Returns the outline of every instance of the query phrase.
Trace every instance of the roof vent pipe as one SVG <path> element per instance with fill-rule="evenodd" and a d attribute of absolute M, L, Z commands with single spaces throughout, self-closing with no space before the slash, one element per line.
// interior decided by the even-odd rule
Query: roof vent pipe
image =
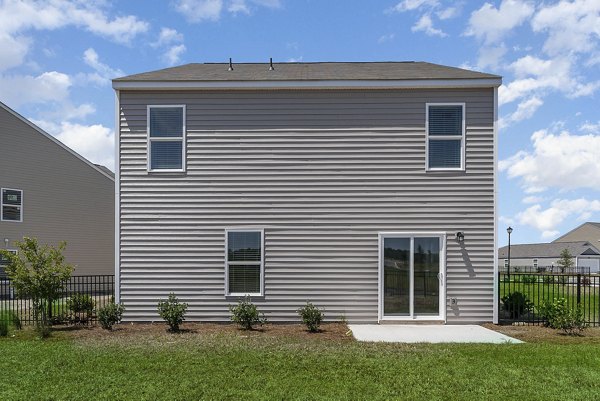
<path fill-rule="evenodd" d="M 228 70 L 230 71 L 234 71 L 233 70 L 232 58 L 229 58 L 229 66 Z"/>
<path fill-rule="evenodd" d="M 270 65 L 269 69 L 270 71 L 274 71 L 273 60 L 274 59 L 270 58 Z"/>

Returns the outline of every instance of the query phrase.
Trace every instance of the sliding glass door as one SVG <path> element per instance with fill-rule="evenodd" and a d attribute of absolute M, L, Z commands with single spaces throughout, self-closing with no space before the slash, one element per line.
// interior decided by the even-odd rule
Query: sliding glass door
<path fill-rule="evenodd" d="M 444 271 L 442 263 L 443 257 L 443 235 L 418 235 L 385 233 L 380 235 L 380 297 L 382 312 L 380 317 L 395 319 L 443 319 L 443 275 Z"/>

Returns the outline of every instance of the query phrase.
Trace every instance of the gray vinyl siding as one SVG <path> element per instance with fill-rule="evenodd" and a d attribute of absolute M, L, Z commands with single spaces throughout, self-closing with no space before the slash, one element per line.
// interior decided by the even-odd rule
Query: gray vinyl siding
<path fill-rule="evenodd" d="M 9 249 L 16 249 L 14 243 L 25 236 L 36 237 L 41 244 L 57 245 L 62 241 L 66 241 L 66 262 L 75 266 L 74 275 L 114 274 L 114 242 L 115 238 L 114 215 L 114 181 L 60 146 L 0 106 L 0 141 L 2 150 L 0 160 L 0 187 L 23 190 L 23 222 L 0 221 L 0 247 L 4 248 L 4 238 L 9 240 Z"/>
<path fill-rule="evenodd" d="M 329 321 L 345 316 L 351 322 L 376 322 L 378 317 L 378 233 L 384 231 L 447 232 L 447 300 L 457 297 L 458 305 L 447 309 L 447 322 L 491 321 L 493 310 L 494 255 L 493 120 L 493 88 L 448 90 L 188 91 L 170 92 L 120 91 L 120 295 L 127 308 L 126 320 L 157 320 L 156 302 L 172 291 L 189 304 L 189 320 L 228 321 L 227 306 L 237 299 L 224 297 L 224 233 L 226 228 L 251 227 L 265 229 L 265 296 L 254 300 L 272 321 L 298 320 L 295 310 L 308 300 L 325 309 Z M 466 172 L 425 172 L 425 104 L 429 102 L 466 102 Z M 187 109 L 187 173 L 168 174 L 147 173 L 146 107 L 155 104 L 185 104 Z M 453 240 L 457 230 L 466 233 L 463 247 Z"/>

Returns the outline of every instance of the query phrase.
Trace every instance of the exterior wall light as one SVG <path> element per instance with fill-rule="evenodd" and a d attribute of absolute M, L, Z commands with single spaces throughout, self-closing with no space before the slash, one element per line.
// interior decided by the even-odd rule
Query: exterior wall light
<path fill-rule="evenodd" d="M 456 233 L 456 239 L 458 243 L 463 243 L 464 241 L 464 233 L 460 231 Z"/>

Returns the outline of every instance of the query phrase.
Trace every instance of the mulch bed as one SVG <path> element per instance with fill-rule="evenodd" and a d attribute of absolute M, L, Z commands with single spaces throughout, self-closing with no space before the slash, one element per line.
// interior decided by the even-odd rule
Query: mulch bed
<path fill-rule="evenodd" d="M 147 343 L 160 344 L 177 342 L 205 342 L 215 338 L 237 340 L 247 339 L 251 341 L 255 339 L 259 339 L 268 343 L 280 340 L 295 342 L 350 342 L 354 341 L 346 324 L 342 323 L 330 323 L 322 324 L 320 332 L 314 333 L 308 332 L 305 326 L 300 324 L 267 324 L 263 326 L 258 326 L 252 330 L 244 330 L 233 324 L 199 323 L 184 323 L 179 333 L 169 333 L 167 324 L 157 323 L 124 323 L 115 326 L 112 331 L 103 330 L 100 326 L 55 326 L 52 331 L 59 336 L 69 338 L 78 342 L 95 343 L 130 343 L 134 344 Z"/>
<path fill-rule="evenodd" d="M 583 331 L 581 335 L 574 336 L 570 336 L 563 333 L 561 331 L 542 326 L 508 325 L 504 325 L 484 324 L 483 326 L 487 328 L 518 339 L 522 340 L 526 342 L 537 343 L 578 344 L 576 343 L 596 344 L 600 344 L 600 328 L 596 327 L 590 327 Z"/>

